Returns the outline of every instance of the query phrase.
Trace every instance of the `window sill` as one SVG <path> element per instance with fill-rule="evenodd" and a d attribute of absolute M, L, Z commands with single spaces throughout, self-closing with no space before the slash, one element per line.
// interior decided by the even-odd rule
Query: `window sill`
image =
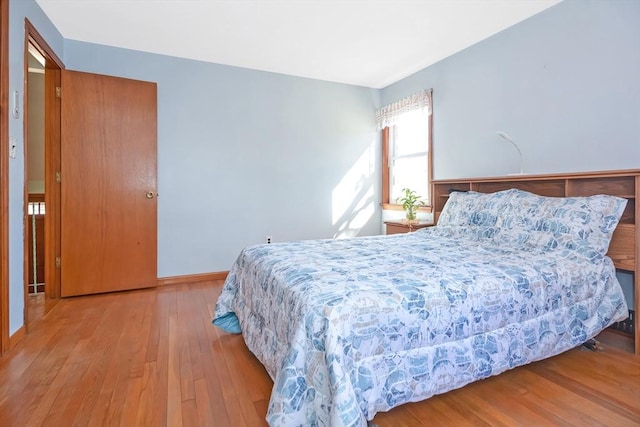
<path fill-rule="evenodd" d="M 383 210 L 403 211 L 402 205 L 397 204 L 383 203 L 381 205 Z M 418 212 L 428 213 L 432 213 L 433 209 L 431 205 L 430 205 L 418 208 Z"/>

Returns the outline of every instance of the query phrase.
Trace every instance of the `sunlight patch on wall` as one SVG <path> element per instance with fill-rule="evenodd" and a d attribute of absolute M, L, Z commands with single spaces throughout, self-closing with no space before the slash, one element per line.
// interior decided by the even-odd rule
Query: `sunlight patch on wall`
<path fill-rule="evenodd" d="M 333 237 L 340 238 L 355 237 L 373 216 L 375 211 L 374 200 L 375 160 L 376 162 L 375 143 L 371 142 L 338 184 L 332 191 L 332 222 L 336 230 Z"/>

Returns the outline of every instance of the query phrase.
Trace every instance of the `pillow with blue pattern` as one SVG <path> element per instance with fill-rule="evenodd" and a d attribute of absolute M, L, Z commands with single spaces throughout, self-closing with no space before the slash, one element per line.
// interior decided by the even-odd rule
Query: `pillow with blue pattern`
<path fill-rule="evenodd" d="M 501 244 L 509 244 L 528 248 L 548 251 L 561 249 L 580 252 L 590 258 L 607 253 L 610 241 L 627 203 L 627 199 L 606 195 L 599 195 L 580 197 L 546 197 L 520 190 L 513 190 L 510 200 L 509 214 L 500 218 L 496 225 L 500 232 L 495 235 Z"/>

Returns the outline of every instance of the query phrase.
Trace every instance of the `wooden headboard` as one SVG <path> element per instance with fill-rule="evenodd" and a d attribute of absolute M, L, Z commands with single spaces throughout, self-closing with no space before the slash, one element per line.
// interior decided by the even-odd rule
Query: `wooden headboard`
<path fill-rule="evenodd" d="M 515 188 L 541 195 L 554 197 L 587 196 L 598 194 L 608 194 L 628 199 L 628 203 L 610 244 L 608 254 L 614 262 L 616 268 L 633 273 L 634 293 L 634 308 L 637 314 L 640 304 L 640 280 L 639 276 L 640 266 L 640 169 L 579 173 L 534 175 L 515 175 L 504 177 L 496 177 L 448 180 L 433 180 L 432 185 L 432 199 L 434 218 L 436 223 L 452 190 L 465 191 L 473 190 L 479 192 L 488 193 Z M 640 355 L 640 320 L 636 313 L 634 325 L 634 346 L 636 355 Z"/>

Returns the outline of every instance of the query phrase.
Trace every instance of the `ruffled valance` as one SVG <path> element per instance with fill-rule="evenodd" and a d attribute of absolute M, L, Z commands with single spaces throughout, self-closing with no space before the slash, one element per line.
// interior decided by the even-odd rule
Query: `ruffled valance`
<path fill-rule="evenodd" d="M 404 113 L 419 109 L 427 109 L 427 113 L 431 115 L 432 107 L 432 89 L 427 90 L 425 89 L 415 94 L 400 100 L 381 108 L 376 111 L 376 127 L 378 131 L 386 127 L 391 126 L 395 123 L 398 117 Z"/>

